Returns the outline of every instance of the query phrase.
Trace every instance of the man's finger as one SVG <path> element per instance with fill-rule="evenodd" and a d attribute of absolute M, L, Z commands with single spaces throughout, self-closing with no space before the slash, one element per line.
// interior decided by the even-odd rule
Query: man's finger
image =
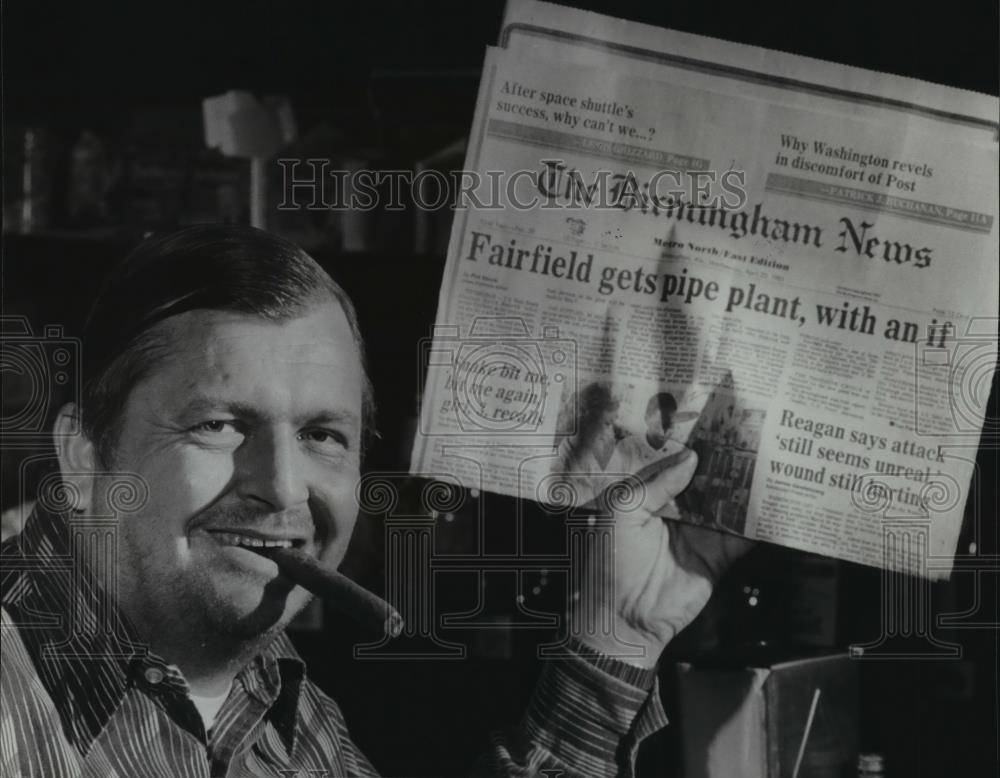
<path fill-rule="evenodd" d="M 687 487 L 694 475 L 698 462 L 696 453 L 689 448 L 646 466 L 635 475 L 642 483 L 645 493 L 643 505 L 651 513 L 656 514 L 661 508 L 669 503 Z"/>
<path fill-rule="evenodd" d="M 679 520 L 664 520 L 668 524 L 672 549 L 678 564 L 694 572 L 705 574 L 713 581 L 717 580 L 732 564 L 756 546 L 755 542 L 741 535 L 727 532 L 712 528 L 689 524 Z"/>

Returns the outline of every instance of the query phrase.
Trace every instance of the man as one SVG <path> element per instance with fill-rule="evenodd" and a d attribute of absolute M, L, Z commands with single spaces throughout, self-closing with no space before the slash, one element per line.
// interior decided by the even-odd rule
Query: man
<path fill-rule="evenodd" d="M 619 442 L 612 463 L 620 472 L 644 475 L 656 473 L 669 497 L 659 511 L 661 517 L 673 519 L 680 518 L 680 511 L 674 499 L 688 486 L 697 468 L 698 458 L 695 452 L 670 436 L 678 406 L 676 400 L 671 393 L 662 392 L 654 395 L 648 401 L 644 417 L 646 428 L 644 434 L 629 436 Z"/>
<path fill-rule="evenodd" d="M 245 227 L 199 225 L 142 245 L 115 270 L 96 301 L 84 332 L 84 385 L 81 401 L 61 408 L 55 435 L 62 477 L 61 506 L 44 497 L 21 533 L 3 546 L 3 657 L 0 773 L 4 776 L 180 776 L 375 775 L 374 769 L 351 741 L 339 707 L 311 684 L 283 629 L 309 598 L 252 547 L 292 545 L 334 569 L 342 561 L 358 511 L 355 490 L 373 406 L 357 319 L 346 295 L 307 254 L 282 239 Z M 572 612 L 575 626 L 610 614 L 616 632 L 578 630 L 572 657 L 546 667 L 522 724 L 495 739 L 478 770 L 492 775 L 530 775 L 549 767 L 576 776 L 628 774 L 639 739 L 665 723 L 652 669 L 664 645 L 703 607 L 720 572 L 742 548 L 723 536 L 668 526 L 654 515 L 665 494 L 652 480 L 643 509 L 616 518 L 617 560 L 612 596 L 578 598 Z M 116 558 L 99 565 L 109 521 L 115 529 Z M 625 643 L 634 649 L 625 660 L 614 659 Z"/>
<path fill-rule="evenodd" d="M 605 472 L 615 451 L 619 401 L 613 394 L 610 384 L 595 382 L 587 385 L 578 394 L 572 396 L 567 404 L 575 413 L 575 432 L 562 439 L 556 449 L 552 472 L 567 477 L 565 482 L 573 486 L 575 493 L 575 502 L 590 502 L 615 479 L 614 475 Z"/>

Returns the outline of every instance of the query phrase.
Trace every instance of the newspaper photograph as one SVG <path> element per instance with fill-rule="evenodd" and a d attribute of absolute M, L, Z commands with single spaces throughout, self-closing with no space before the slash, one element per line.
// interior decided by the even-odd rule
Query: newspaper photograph
<path fill-rule="evenodd" d="M 465 483 L 540 502 L 590 504 L 612 486 L 669 472 L 671 497 L 661 515 L 841 559 L 938 578 L 951 570 L 997 354 L 997 145 L 984 113 L 996 99 L 959 93 L 949 111 L 947 89 L 930 85 L 927 111 L 889 110 L 885 99 L 844 101 L 856 84 L 835 80 L 863 72 L 831 65 L 809 85 L 743 89 L 743 69 L 727 81 L 722 67 L 690 79 L 641 58 L 638 66 L 623 64 L 605 48 L 580 45 L 581 59 L 545 60 L 535 26 L 527 44 L 488 52 L 465 167 L 470 182 L 456 210 L 434 331 L 421 352 L 426 385 L 411 467 L 412 473 L 452 472 Z M 885 523 L 921 529 L 887 555 Z M 769 52 L 755 58 L 780 77 L 799 59 Z M 747 58 L 748 48 L 709 40 L 701 49 Z"/>

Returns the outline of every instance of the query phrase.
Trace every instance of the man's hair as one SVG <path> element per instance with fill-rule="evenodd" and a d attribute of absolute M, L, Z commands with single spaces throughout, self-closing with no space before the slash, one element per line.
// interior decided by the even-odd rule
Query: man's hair
<path fill-rule="evenodd" d="M 659 413 L 661 420 L 664 418 L 670 418 L 677 410 L 677 404 L 676 400 L 672 394 L 665 392 L 661 392 L 652 396 L 648 401 L 645 415 L 647 419 L 655 412 Z"/>
<path fill-rule="evenodd" d="M 360 355 L 363 378 L 362 426 L 366 437 L 373 432 L 374 414 L 373 394 L 365 363 L 364 345 L 353 304 L 340 286 L 301 248 L 282 238 L 254 228 L 237 225 L 197 225 L 143 242 L 114 268 L 92 306 L 83 333 L 82 426 L 103 465 L 111 465 L 122 410 L 130 393 L 170 347 L 166 338 L 153 327 L 171 317 L 193 310 L 225 311 L 253 315 L 276 323 L 297 317 L 310 306 L 329 300 L 338 303 L 344 312 Z"/>
<path fill-rule="evenodd" d="M 611 386 L 605 383 L 597 382 L 588 385 L 582 389 L 579 396 L 578 407 L 579 417 L 584 424 L 593 423 L 600 420 L 605 412 L 616 410 L 620 404 L 612 392 Z"/>

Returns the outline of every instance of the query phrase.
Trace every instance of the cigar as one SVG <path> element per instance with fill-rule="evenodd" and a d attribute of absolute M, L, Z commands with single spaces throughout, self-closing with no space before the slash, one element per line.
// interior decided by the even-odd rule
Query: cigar
<path fill-rule="evenodd" d="M 364 626 L 380 630 L 391 637 L 397 637 L 403 629 L 404 621 L 398 612 L 388 603 L 339 572 L 325 567 L 314 557 L 293 548 L 264 548 L 256 547 L 252 549 L 275 561 L 283 575 L 320 597 L 324 602 L 356 620 Z"/>

